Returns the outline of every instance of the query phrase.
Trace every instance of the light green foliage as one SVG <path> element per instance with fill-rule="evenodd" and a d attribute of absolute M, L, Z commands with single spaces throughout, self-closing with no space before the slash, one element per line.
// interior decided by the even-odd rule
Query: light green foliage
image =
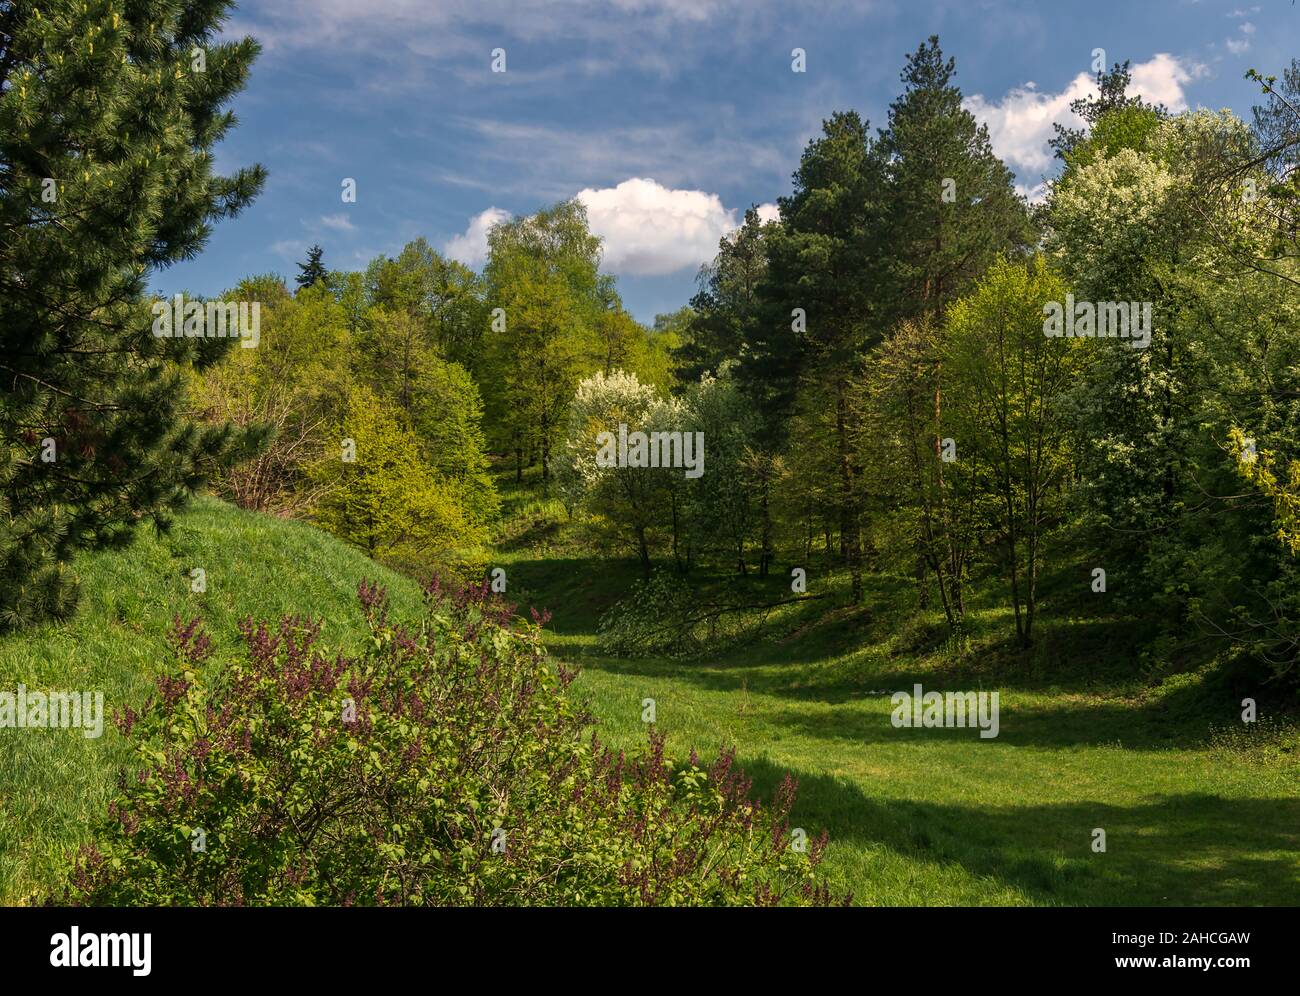
<path fill-rule="evenodd" d="M 1247 438 L 1240 429 L 1235 428 L 1230 432 L 1229 441 L 1240 475 L 1273 501 L 1277 523 L 1276 539 L 1293 556 L 1300 554 L 1300 461 L 1290 460 L 1280 479 L 1276 467 L 1276 455 L 1268 450 L 1257 450 L 1252 439 L 1248 449 Z"/>
<path fill-rule="evenodd" d="M 350 393 L 338 441 L 339 451 L 322 459 L 311 471 L 325 493 L 315 505 L 315 518 L 328 530 L 378 557 L 430 557 L 441 550 L 475 544 L 487 535 L 479 510 L 467 506 L 453 481 L 431 467 L 423 458 L 420 440 L 406 421 L 402 410 L 357 384 Z M 355 444 L 355 461 L 341 459 L 346 439 Z"/>
<path fill-rule="evenodd" d="M 1043 332 L 1044 304 L 1064 300 L 1065 284 L 1038 255 L 1030 264 L 995 262 L 971 294 L 955 303 L 948 313 L 945 345 L 949 383 L 944 431 L 959 442 L 961 460 L 973 467 L 976 512 L 1001 538 L 1006 555 L 998 566 L 1008 579 L 1019 642 L 1029 644 L 1037 607 L 1037 588 L 1045 532 L 1068 511 L 1064 493 L 1071 469 L 1070 443 L 1073 432 L 1061 409 L 1062 397 L 1075 381 L 1085 360 L 1083 340 L 1047 337 Z"/>
<path fill-rule="evenodd" d="M 621 424 L 627 432 L 683 432 L 689 429 L 687 409 L 679 400 L 661 397 L 653 387 L 641 383 L 634 375 L 615 370 L 608 378 L 600 372 L 580 382 L 568 410 L 568 427 L 557 458 L 558 490 L 568 505 L 582 508 L 600 519 L 609 532 L 631 543 L 648 577 L 650 569 L 651 530 L 665 521 L 665 505 L 671 502 L 675 479 L 683 478 L 683 469 L 598 465 L 597 456 L 603 445 L 617 450 Z"/>
<path fill-rule="evenodd" d="M 207 419 L 245 427 L 268 426 L 274 431 L 267 448 L 251 460 L 216 475 L 215 492 L 245 508 L 282 514 L 304 514 L 318 495 L 304 471 L 336 448 L 335 430 L 352 381 L 349 366 L 350 345 L 344 310 L 320 282 L 291 296 L 277 277 L 252 278 L 222 297 L 226 300 L 248 300 L 260 303 L 260 343 L 257 349 L 239 349 L 195 379 L 196 400 Z"/>
<path fill-rule="evenodd" d="M 543 482 L 549 484 L 551 454 L 564 428 L 568 403 L 581 376 L 606 360 L 596 331 L 609 298 L 598 270 L 600 241 L 588 231 L 584 206 L 572 200 L 531 216 L 495 226 L 489 234 L 489 260 L 485 270 L 487 304 L 491 314 L 483 354 L 475 369 L 483 388 L 494 447 L 515 454 L 517 467 L 525 454 L 541 459 Z"/>

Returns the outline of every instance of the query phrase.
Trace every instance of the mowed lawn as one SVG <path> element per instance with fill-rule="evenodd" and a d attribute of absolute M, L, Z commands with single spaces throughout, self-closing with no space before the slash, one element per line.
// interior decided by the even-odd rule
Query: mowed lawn
<path fill-rule="evenodd" d="M 577 686 L 589 694 L 606 738 L 629 749 L 644 742 L 643 700 L 654 699 L 656 724 L 678 757 L 695 748 L 704 756 L 731 744 L 759 793 L 767 795 L 787 770 L 800 782 L 792 824 L 830 837 L 826 872 L 860 904 L 1266 905 L 1300 903 L 1300 759 L 1294 724 L 1267 715 L 1253 728 L 1240 723 L 1240 691 L 1215 685 L 1211 670 L 1151 683 L 1114 680 L 1114 657 L 1132 653 L 1123 636 L 1081 619 L 1045 629 L 1023 675 L 1003 664 L 987 670 L 949 671 L 946 653 L 927 651 L 942 620 L 899 626 L 912 596 L 905 583 L 872 582 L 863 610 L 830 612 L 809 603 L 772 618 L 763 635 L 701 660 L 612 659 L 597 652 L 596 619 L 636 577 L 636 564 L 560 557 L 563 527 L 534 504 L 535 523 L 495 555 L 511 580 L 511 598 L 552 610 L 550 649 L 583 667 Z M 981 740 L 977 730 L 902 729 L 892 726 L 890 694 L 916 682 L 928 690 L 999 690 L 1001 729 L 997 739 Z M 788 594 L 788 566 L 780 576 L 740 585 L 768 602 Z M 976 612 L 971 628 L 1005 633 L 1012 621 L 992 603 Z M 809 574 L 809 592 L 843 581 Z M 1105 853 L 1093 852 L 1095 829 L 1105 830 Z"/>

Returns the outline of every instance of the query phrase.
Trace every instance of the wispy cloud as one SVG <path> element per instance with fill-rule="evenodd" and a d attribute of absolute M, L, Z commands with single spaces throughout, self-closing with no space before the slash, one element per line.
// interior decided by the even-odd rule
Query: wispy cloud
<path fill-rule="evenodd" d="M 343 211 L 335 214 L 322 216 L 318 219 L 316 224 L 320 227 L 337 231 L 346 232 L 351 232 L 356 231 L 356 227 L 349 217 Z"/>
<path fill-rule="evenodd" d="M 302 257 L 307 248 L 307 242 L 300 240 L 280 240 L 271 244 L 270 251 L 285 260 L 294 261 Z"/>
<path fill-rule="evenodd" d="M 1225 40 L 1225 44 L 1230 53 L 1234 55 L 1242 55 L 1251 49 L 1251 37 L 1255 32 L 1255 25 L 1248 20 L 1238 26 L 1238 31 L 1244 37 L 1229 37 Z"/>
<path fill-rule="evenodd" d="M 725 122 L 641 125 L 590 130 L 488 119 L 459 122 L 471 141 L 477 160 L 494 164 L 492 184 L 482 184 L 493 191 L 554 200 L 571 196 L 576 188 L 605 186 L 614 178 L 652 176 L 672 188 L 702 188 L 713 185 L 720 176 L 764 177 L 773 183 L 787 174 L 797 149 L 785 149 L 731 134 Z M 441 173 L 443 180 L 465 186 L 477 185 L 473 176 Z"/>

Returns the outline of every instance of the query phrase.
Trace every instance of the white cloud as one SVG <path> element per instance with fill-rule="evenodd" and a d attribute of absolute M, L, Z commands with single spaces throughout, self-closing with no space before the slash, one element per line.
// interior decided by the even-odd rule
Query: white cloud
<path fill-rule="evenodd" d="M 1016 192 L 1027 200 L 1030 205 L 1046 202 L 1049 187 L 1046 180 L 1033 185 L 1021 183 L 1015 183 Z"/>
<path fill-rule="evenodd" d="M 486 209 L 470 219 L 467 229 L 464 233 L 453 237 L 444 244 L 444 251 L 450 257 L 468 266 L 477 267 L 486 260 L 488 247 L 487 238 L 489 230 L 494 226 L 511 218 L 511 213 L 494 206 Z"/>
<path fill-rule="evenodd" d="M 279 0 L 276 4 L 246 5 L 225 25 L 227 37 L 249 32 L 271 51 L 296 48 L 357 50 L 358 46 L 384 50 L 389 62 L 403 52 L 425 59 L 451 56 L 472 61 L 486 73 L 492 48 L 503 44 L 511 55 L 509 42 L 560 39 L 593 43 L 617 52 L 617 56 L 595 60 L 596 71 L 613 72 L 633 63 L 645 68 L 671 69 L 659 46 L 640 44 L 647 36 L 688 38 L 706 24 L 725 23 L 733 30 L 754 16 L 745 0 L 614 0 L 613 4 L 596 0 L 387 0 Z M 593 70 L 592 62 L 574 58 L 566 67 L 579 73 Z M 523 64 L 510 69 L 506 83 L 518 78 Z M 412 84 L 424 83 L 424 77 L 416 73 L 406 81 Z"/>
<path fill-rule="evenodd" d="M 591 230 L 604 240 L 603 264 L 610 272 L 641 276 L 663 275 L 699 264 L 714 257 L 721 237 L 738 227 L 738 211 L 724 207 L 718 195 L 696 190 L 669 189 L 652 179 L 631 178 L 612 188 L 581 190 L 576 197 L 586 206 Z"/>
<path fill-rule="evenodd" d="M 1162 104 L 1171 111 L 1176 113 L 1187 110 L 1188 106 L 1184 89 L 1186 84 L 1203 75 L 1207 70 L 1203 65 L 1186 61 L 1166 53 L 1159 53 L 1146 62 L 1135 65 L 1131 68 L 1132 76 L 1132 92 L 1150 102 Z"/>
<path fill-rule="evenodd" d="M 323 216 L 318 219 L 318 224 L 323 227 L 340 231 L 355 231 L 355 226 L 345 213 L 341 212 L 336 214 Z"/>
<path fill-rule="evenodd" d="M 1230 53 L 1234 55 L 1240 55 L 1250 50 L 1251 46 L 1250 36 L 1254 34 L 1256 29 L 1252 22 L 1247 21 L 1238 26 L 1238 30 L 1246 37 L 1239 38 L 1231 37 L 1225 39 L 1225 44 Z"/>
<path fill-rule="evenodd" d="M 987 125 L 994 152 L 1025 180 L 1040 176 L 1051 166 L 1054 155 L 1047 142 L 1054 136 L 1053 123 L 1077 128 L 1081 121 L 1070 109 L 1070 102 L 1096 94 L 1095 78 L 1081 71 L 1060 93 L 1040 92 L 1032 81 L 1012 89 L 999 100 L 990 100 L 979 93 L 966 98 L 966 105 L 976 118 Z M 1176 113 L 1187 108 L 1184 86 L 1203 71 L 1201 66 L 1188 63 L 1167 53 L 1158 53 L 1147 61 L 1131 67 L 1132 81 L 1130 91 L 1153 103 L 1160 103 Z"/>
<path fill-rule="evenodd" d="M 591 231 L 603 240 L 602 268 L 611 273 L 632 276 L 659 276 L 695 267 L 714 258 L 721 238 L 736 230 L 743 221 L 743 211 L 725 207 L 718 195 L 698 190 L 671 189 L 650 178 L 630 178 L 613 187 L 581 190 L 575 196 L 586 208 Z M 511 217 L 510 213 L 493 206 L 470 219 L 466 232 L 445 242 L 445 253 L 467 265 L 480 266 L 487 258 L 487 231 L 494 225 Z M 764 222 L 780 217 L 775 203 L 763 203 L 755 208 Z"/>

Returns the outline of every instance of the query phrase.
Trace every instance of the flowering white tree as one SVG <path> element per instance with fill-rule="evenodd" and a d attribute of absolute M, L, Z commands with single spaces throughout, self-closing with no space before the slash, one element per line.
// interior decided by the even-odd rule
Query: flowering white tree
<path fill-rule="evenodd" d="M 614 369 L 608 376 L 600 372 L 580 382 L 569 409 L 568 428 L 554 466 L 559 493 L 568 507 L 584 509 L 634 546 L 646 577 L 650 576 L 650 531 L 672 517 L 674 478 L 680 478 L 683 472 L 671 468 L 613 465 L 597 458 L 603 447 L 602 434 L 607 433 L 618 439 L 621 427 L 627 433 L 685 432 L 689 421 L 687 408 L 677 399 L 661 397 L 651 385 L 642 384 L 635 375 Z"/>

